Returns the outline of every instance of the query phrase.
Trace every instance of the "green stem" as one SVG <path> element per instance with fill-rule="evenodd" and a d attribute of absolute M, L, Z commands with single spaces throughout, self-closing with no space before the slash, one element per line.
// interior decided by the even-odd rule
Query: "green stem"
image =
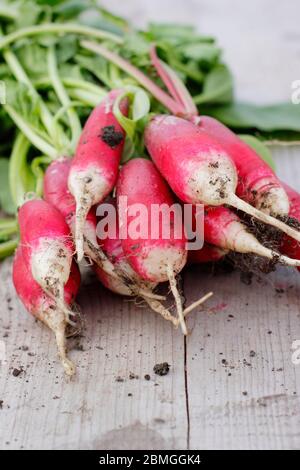
<path fill-rule="evenodd" d="M 18 245 L 18 239 L 14 239 L 0 244 L 0 260 L 12 255 L 17 247 Z"/>
<path fill-rule="evenodd" d="M 93 108 L 99 104 L 102 99 L 108 93 L 97 93 L 99 94 L 92 93 L 88 91 L 77 89 L 73 88 L 75 89 L 70 89 L 70 96 L 75 99 L 78 100 L 84 104 Z"/>
<path fill-rule="evenodd" d="M 48 132 L 52 137 L 54 136 L 53 121 L 53 117 L 51 113 L 46 105 L 37 92 L 35 88 L 17 58 L 15 54 L 10 50 L 6 49 L 3 53 L 5 59 L 11 71 L 19 83 L 24 83 L 28 87 L 32 94 L 38 98 L 40 103 L 41 116 L 41 120 L 43 124 Z"/>
<path fill-rule="evenodd" d="M 18 14 L 18 12 L 14 9 L 10 8 L 7 6 L 4 7 L 6 8 L 0 7 L 0 16 L 1 18 L 5 18 L 9 20 L 14 20 L 17 18 Z"/>
<path fill-rule="evenodd" d="M 18 114 L 11 106 L 6 104 L 7 105 L 3 105 L 5 110 L 9 115 L 16 125 L 25 135 L 30 142 L 43 153 L 54 159 L 57 157 L 57 152 L 55 148 L 38 135 L 32 129 L 23 118 L 23 117 Z"/>
<path fill-rule="evenodd" d="M 95 94 L 95 95 L 100 94 L 101 96 L 105 96 L 108 92 L 103 87 L 94 84 L 83 80 L 70 78 L 61 78 L 62 83 L 68 88 L 81 90 L 88 91 Z M 49 87 L 51 86 L 51 81 L 46 77 L 43 78 L 38 80 L 34 82 L 36 87 L 38 88 Z"/>
<path fill-rule="evenodd" d="M 18 224 L 16 219 L 8 218 L 6 219 L 0 219 L 0 231 L 11 230 L 9 229 L 14 229 L 15 232 L 17 232 L 18 228 Z"/>
<path fill-rule="evenodd" d="M 4 230 L 0 230 L 0 240 L 4 238 L 4 237 L 8 239 L 11 237 L 9 236 L 16 234 L 18 231 L 18 227 L 12 226 L 10 227 L 9 227 Z"/>
<path fill-rule="evenodd" d="M 32 161 L 31 168 L 33 173 L 36 177 L 36 187 L 35 192 L 39 198 L 43 195 L 44 176 L 44 172 L 40 165 L 48 165 L 51 163 L 51 159 L 49 157 L 43 156 L 39 156 L 41 157 L 37 157 Z"/>
<path fill-rule="evenodd" d="M 107 39 L 119 44 L 123 44 L 123 39 L 116 35 L 103 30 L 93 28 L 81 25 L 74 24 L 68 23 L 51 23 L 23 28 L 16 31 L 6 36 L 0 40 L 0 50 L 5 48 L 16 41 L 25 37 L 31 37 L 36 35 L 45 34 L 62 34 L 69 33 L 92 37 L 96 39 Z"/>
<path fill-rule="evenodd" d="M 175 115 L 181 115 L 185 113 L 184 107 L 156 85 L 156 84 L 137 68 L 116 53 L 94 42 L 84 40 L 80 42 L 81 47 L 99 55 L 118 66 L 122 70 L 131 76 L 147 90 L 161 103 Z"/>
<path fill-rule="evenodd" d="M 27 139 L 22 133 L 18 133 L 13 145 L 12 151 L 9 162 L 9 181 L 10 191 L 14 202 L 16 207 L 18 207 L 23 198 L 24 194 L 26 191 L 22 183 L 20 185 L 19 177 L 26 164 L 28 151 L 30 147 L 30 143 Z"/>
<path fill-rule="evenodd" d="M 48 68 L 50 79 L 52 83 L 54 89 L 62 105 L 67 108 L 67 112 L 70 124 L 72 135 L 71 147 L 73 151 L 78 141 L 82 130 L 80 121 L 76 112 L 72 107 L 71 102 L 59 76 L 55 51 L 54 46 L 50 46 L 48 53 Z"/>

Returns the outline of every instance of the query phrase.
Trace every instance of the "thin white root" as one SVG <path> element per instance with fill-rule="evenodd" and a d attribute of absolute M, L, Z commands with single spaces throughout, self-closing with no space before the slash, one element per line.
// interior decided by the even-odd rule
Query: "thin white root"
<path fill-rule="evenodd" d="M 277 257 L 278 255 L 278 262 L 280 262 L 282 264 L 287 266 L 300 267 L 300 260 L 292 259 L 283 255 L 279 255 L 278 253 L 274 252 L 274 257 Z"/>
<path fill-rule="evenodd" d="M 68 359 L 66 351 L 66 323 L 65 313 L 59 309 L 57 305 L 56 305 L 44 310 L 43 310 L 39 316 L 39 319 L 47 325 L 55 334 L 58 352 L 61 361 L 67 375 L 70 376 L 74 375 L 75 371 L 75 365 Z"/>
<path fill-rule="evenodd" d="M 75 244 L 78 263 L 82 260 L 84 256 L 84 240 L 83 235 L 85 222 L 86 218 L 91 206 L 88 200 L 82 196 L 78 201 L 76 198 L 76 205 L 75 228 Z"/>
<path fill-rule="evenodd" d="M 178 320 L 172 316 L 172 314 L 159 302 L 153 299 L 151 299 L 147 297 L 142 296 L 142 297 L 152 310 L 161 315 L 165 320 L 170 321 L 171 321 L 173 325 L 177 327 L 178 325 Z"/>
<path fill-rule="evenodd" d="M 56 338 L 56 340 L 59 356 L 65 371 L 66 375 L 71 376 L 75 375 L 76 368 L 73 362 L 67 357 L 66 350 L 65 328 L 65 324 L 60 324 L 54 331 Z"/>
<path fill-rule="evenodd" d="M 85 254 L 89 256 L 92 261 L 110 276 L 115 277 L 113 278 L 118 278 L 115 267 L 108 258 L 100 247 L 95 245 L 89 238 L 83 235 L 84 244 L 84 248 Z"/>
<path fill-rule="evenodd" d="M 155 300 L 162 301 L 166 300 L 166 297 L 164 296 L 153 293 L 152 291 L 145 288 L 140 288 L 138 287 L 137 289 L 138 295 L 144 298 L 147 298 Z"/>
<path fill-rule="evenodd" d="M 176 279 L 173 270 L 171 266 L 167 266 L 167 272 L 171 289 L 173 295 L 175 300 L 177 310 L 178 320 L 184 335 L 187 335 L 188 333 L 184 317 L 182 303 L 180 295 L 178 291 Z"/>
<path fill-rule="evenodd" d="M 224 202 L 252 216 L 266 224 L 273 226 L 277 228 L 292 238 L 300 242 L 300 232 L 290 227 L 281 221 L 265 213 L 260 211 L 254 207 L 239 198 L 234 194 L 227 198 Z"/>

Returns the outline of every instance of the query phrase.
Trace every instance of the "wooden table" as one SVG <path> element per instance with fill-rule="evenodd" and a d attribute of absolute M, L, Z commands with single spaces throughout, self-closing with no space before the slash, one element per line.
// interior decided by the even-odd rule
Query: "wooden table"
<path fill-rule="evenodd" d="M 11 264 L 9 260 L 1 264 L 0 298 L 1 302 L 0 341 L 5 344 L 7 362 L 0 367 L 0 448 L 8 449 L 300 449 L 300 366 L 292 363 L 292 342 L 300 339 L 300 277 L 296 271 L 282 268 L 259 283 L 256 279 L 248 286 L 241 282 L 239 273 L 214 275 L 200 268 L 193 268 L 185 273 L 183 282 L 187 304 L 197 299 L 200 294 L 213 290 L 215 294 L 203 310 L 193 314 L 188 323 L 192 334 L 186 339 L 160 318 L 144 308 L 110 294 L 90 277 L 86 278 L 79 300 L 85 319 L 84 337 L 74 344 L 70 356 L 78 365 L 77 377 L 69 383 L 63 376 L 51 333 L 29 316 L 16 298 L 11 281 Z M 292 1 L 276 6 L 269 0 L 247 3 L 230 0 L 226 2 L 186 0 L 181 2 L 161 1 L 127 1 L 126 13 L 142 25 L 146 17 L 185 21 L 197 19 L 202 30 L 219 36 L 237 76 L 239 97 L 260 101 L 289 99 L 291 81 L 300 78 L 299 19 L 299 3 Z M 300 189 L 300 148 L 274 149 L 278 171 L 282 178 Z M 171 366 L 170 373 L 162 378 L 154 374 L 153 367 L 158 362 L 168 362 Z M 118 12 L 126 7 L 110 0 L 105 2 Z M 16 377 L 12 371 L 21 368 L 23 372 Z M 150 374 L 150 381 L 143 377 Z"/>

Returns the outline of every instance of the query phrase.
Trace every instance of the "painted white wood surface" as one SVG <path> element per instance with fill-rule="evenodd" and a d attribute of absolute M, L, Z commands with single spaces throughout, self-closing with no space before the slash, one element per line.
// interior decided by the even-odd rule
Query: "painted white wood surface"
<path fill-rule="evenodd" d="M 254 449 L 300 449 L 300 366 L 293 365 L 291 358 L 292 341 L 300 338 L 300 278 L 296 272 L 283 268 L 259 283 L 246 286 L 240 282 L 238 274 L 212 276 L 198 268 L 187 271 L 184 280 L 185 295 L 188 303 L 212 288 L 216 293 L 204 311 L 193 315 L 189 322 L 192 333 L 185 343 L 180 333 L 150 312 L 110 294 L 90 278 L 86 280 L 79 301 L 85 317 L 86 329 L 78 347 L 69 353 L 78 365 L 78 375 L 70 383 L 64 379 L 51 333 L 28 316 L 16 298 L 10 279 L 11 263 L 7 261 L 0 265 L 0 297 L 1 301 L 0 340 L 5 343 L 7 362 L 0 366 L 0 449 L 19 449 L 76 449 L 187 449 L 249 448 Z M 270 0 L 252 2 L 199 0 L 109 1 L 102 2 L 109 7 L 134 19 L 136 24 L 143 25 L 147 19 L 196 22 L 203 32 L 218 36 L 235 73 L 239 98 L 261 101 L 289 100 L 291 81 L 300 78 L 299 20 L 300 14 L 299 2 L 291 0 L 276 5 Z M 300 190 L 300 148 L 276 149 L 275 154 L 280 176 Z M 169 375 L 161 378 L 153 374 L 154 363 L 166 361 L 172 365 Z M 12 369 L 21 367 L 25 370 L 15 378 Z M 138 375 L 139 379 L 128 379 L 131 372 Z M 285 289 L 281 294 L 276 292 L 276 287 Z M 151 381 L 144 380 L 145 374 L 150 374 Z M 250 351 L 255 351 L 255 356 L 250 358 Z M 124 382 L 115 381 L 119 375 Z"/>

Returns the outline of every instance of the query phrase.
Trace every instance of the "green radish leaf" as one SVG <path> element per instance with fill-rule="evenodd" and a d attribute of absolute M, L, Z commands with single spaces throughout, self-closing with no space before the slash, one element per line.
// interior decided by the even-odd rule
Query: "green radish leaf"
<path fill-rule="evenodd" d="M 148 96 L 146 92 L 142 89 L 137 89 L 137 90 L 134 95 L 134 98 L 132 106 L 132 119 L 136 122 L 142 119 L 147 116 L 150 110 L 150 101 Z"/>
<path fill-rule="evenodd" d="M 102 7 L 97 7 L 98 11 L 100 11 L 103 18 L 105 20 L 116 27 L 117 28 L 123 31 L 128 30 L 129 30 L 130 26 L 128 22 L 123 18 L 120 16 L 114 14 L 106 9 Z"/>
<path fill-rule="evenodd" d="M 179 47 L 179 52 L 183 54 L 186 57 L 195 61 L 204 67 L 210 67 L 218 62 L 221 55 L 221 49 L 213 44 L 197 43 L 193 43 Z"/>
<path fill-rule="evenodd" d="M 203 90 L 201 94 L 193 97 L 194 101 L 197 105 L 204 103 L 227 103 L 232 101 L 233 97 L 233 79 L 230 71 L 227 66 L 220 64 L 215 67 L 212 70 L 206 77 L 204 81 Z"/>
<path fill-rule="evenodd" d="M 70 1 L 65 1 L 61 2 L 56 6 L 53 9 L 54 14 L 58 16 L 61 20 L 70 20 L 77 17 L 77 16 L 88 9 L 87 1 L 83 2 L 82 0 L 68 0 Z"/>
<path fill-rule="evenodd" d="M 58 64 L 65 63 L 76 55 L 78 47 L 78 43 L 77 38 L 73 35 L 68 35 L 63 38 L 62 37 L 57 46 L 56 52 L 57 56 L 57 60 Z"/>
<path fill-rule="evenodd" d="M 276 166 L 270 150 L 269 149 L 266 145 L 258 139 L 251 135 L 241 134 L 243 135 L 239 135 L 239 139 L 240 138 L 254 150 L 274 171 L 276 170 Z"/>
<path fill-rule="evenodd" d="M 30 26 L 37 24 L 40 15 L 42 11 L 41 7 L 36 4 L 39 2 L 35 1 L 28 0 L 25 2 L 21 2 L 20 6 L 18 8 L 18 14 L 16 19 L 15 24 L 16 29 L 18 29 Z"/>
<path fill-rule="evenodd" d="M 138 122 L 145 118 L 148 114 L 150 110 L 150 101 L 147 93 L 143 90 L 137 87 L 130 87 L 127 91 L 116 100 L 114 107 L 114 113 L 118 121 L 125 131 L 128 137 L 133 141 Z M 120 101 L 126 96 L 130 98 L 131 104 L 130 117 L 125 117 L 120 110 Z"/>
<path fill-rule="evenodd" d="M 23 47 L 19 51 L 18 49 L 17 55 L 19 60 L 26 72 L 28 74 L 32 77 L 36 78 L 44 75 L 47 68 L 47 56 L 45 48 L 35 42 L 32 42 Z"/>
<path fill-rule="evenodd" d="M 9 160 L 5 158 L 0 158 L 0 207 L 5 213 L 10 214 L 14 214 L 16 209 L 12 198 L 9 186 L 9 176 L 8 178 L 9 170 Z"/>
<path fill-rule="evenodd" d="M 260 106 L 243 103 L 234 103 L 226 106 L 214 107 L 209 108 L 204 111 L 215 117 L 230 127 L 237 129 L 257 129 L 261 131 L 291 131 L 300 132 L 300 106 L 289 103 L 285 103 L 266 106 Z"/>

